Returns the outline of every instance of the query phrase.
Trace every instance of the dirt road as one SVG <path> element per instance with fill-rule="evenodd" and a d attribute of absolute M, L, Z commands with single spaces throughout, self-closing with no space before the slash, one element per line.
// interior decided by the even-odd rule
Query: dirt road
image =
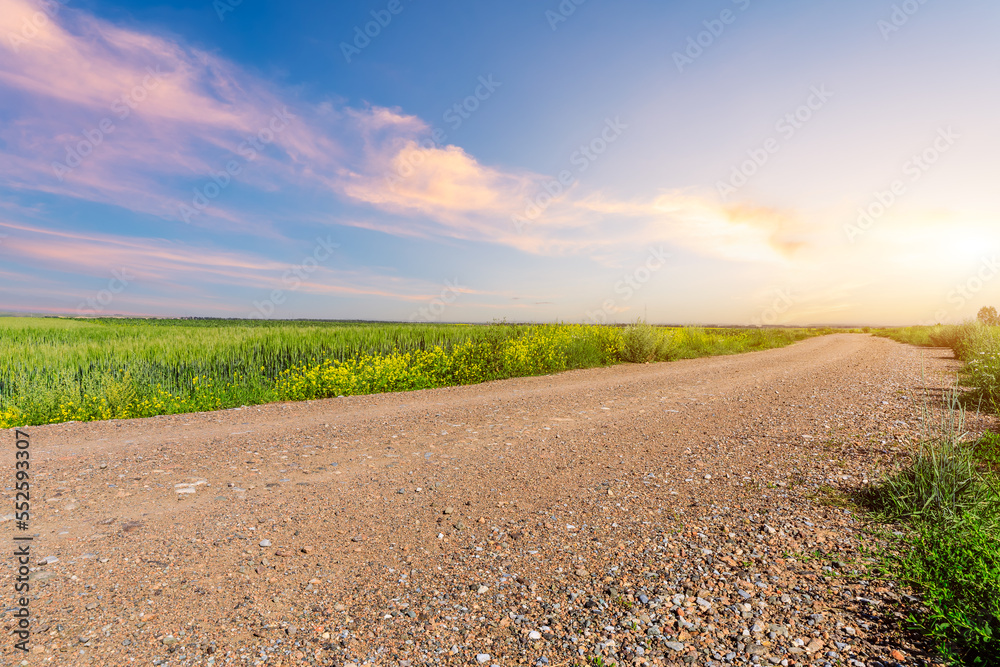
<path fill-rule="evenodd" d="M 905 451 L 907 439 L 919 430 L 915 389 L 948 385 L 955 363 L 944 350 L 921 350 L 866 336 L 842 334 L 807 340 L 791 347 L 739 356 L 607 368 L 413 393 L 346 398 L 128 421 L 55 425 L 30 429 L 33 473 L 31 530 L 19 534 L 9 514 L 2 525 L 9 536 L 32 533 L 32 654 L 21 656 L 8 636 L 2 655 L 7 664 L 106 665 L 351 664 L 572 664 L 600 656 L 620 664 L 836 664 L 838 660 L 903 662 L 914 652 L 886 625 L 899 590 L 862 580 L 857 546 L 867 535 L 833 490 L 857 488 Z M 0 569 L 7 603 L 13 599 L 14 560 L 8 556 Z M 13 471 L 14 433 L 5 433 L 2 454 Z"/>

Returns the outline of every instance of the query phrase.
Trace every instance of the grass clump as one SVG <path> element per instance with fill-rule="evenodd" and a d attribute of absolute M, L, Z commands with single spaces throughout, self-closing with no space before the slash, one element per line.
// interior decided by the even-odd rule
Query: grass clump
<path fill-rule="evenodd" d="M 995 473 L 985 464 L 1000 454 L 1000 438 L 990 433 L 975 444 L 963 441 L 963 414 L 953 395 L 939 427 L 927 435 L 908 466 L 890 476 L 866 497 L 870 507 L 884 520 L 901 522 L 908 528 L 892 553 L 884 552 L 882 570 L 912 586 L 921 596 L 921 607 L 907 618 L 912 627 L 924 633 L 952 665 L 989 665 L 1000 652 L 1000 491 Z"/>
<path fill-rule="evenodd" d="M 642 363 L 653 361 L 657 356 L 660 337 L 655 327 L 644 322 L 639 321 L 627 327 L 622 334 L 622 344 L 621 355 L 624 361 L 635 363 Z"/>

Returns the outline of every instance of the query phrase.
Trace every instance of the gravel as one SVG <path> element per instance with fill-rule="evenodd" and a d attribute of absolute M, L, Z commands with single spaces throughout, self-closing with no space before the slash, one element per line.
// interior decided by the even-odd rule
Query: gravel
<path fill-rule="evenodd" d="M 597 657 L 622 665 L 897 665 L 930 658 L 896 627 L 908 590 L 866 574 L 877 536 L 843 499 L 905 457 L 919 431 L 919 408 L 908 394 L 925 383 L 948 383 L 957 363 L 938 350 L 924 351 L 862 335 L 832 335 L 781 349 L 730 357 L 587 370 L 473 386 L 125 421 L 31 428 L 36 494 L 49 502 L 33 503 L 34 550 L 49 557 L 33 573 L 33 664 L 100 665 L 129 661 L 160 665 L 572 665 Z M 5 559 L 0 585 L 11 587 L 12 564 Z"/>

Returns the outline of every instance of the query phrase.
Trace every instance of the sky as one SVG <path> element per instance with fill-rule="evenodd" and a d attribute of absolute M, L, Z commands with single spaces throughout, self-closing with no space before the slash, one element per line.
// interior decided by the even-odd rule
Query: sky
<path fill-rule="evenodd" d="M 961 321 L 1000 301 L 1000 202 L 997 185 L 1000 4 L 985 0 L 648 1 L 640 0 L 398 0 L 274 3 L 240 0 L 169 2 L 0 0 L 0 311 L 91 316 L 129 315 L 423 321 L 648 322 L 678 324 L 922 324 Z"/>

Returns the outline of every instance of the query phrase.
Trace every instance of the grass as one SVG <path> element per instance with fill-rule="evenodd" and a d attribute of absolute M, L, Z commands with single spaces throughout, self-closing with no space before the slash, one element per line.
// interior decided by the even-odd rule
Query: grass
<path fill-rule="evenodd" d="M 616 663 L 612 661 L 605 661 L 602 657 L 598 656 L 593 656 L 588 660 L 587 664 L 591 667 L 617 667 Z"/>
<path fill-rule="evenodd" d="M 1000 434 L 998 434 L 987 431 L 978 442 L 974 450 L 975 455 L 983 464 L 988 465 L 995 472 L 1000 472 Z"/>
<path fill-rule="evenodd" d="M 953 396 L 939 424 L 927 434 L 909 464 L 869 491 L 863 502 L 881 520 L 901 523 L 906 527 L 895 547 L 881 554 L 881 573 L 910 585 L 921 595 L 920 604 L 908 617 L 909 625 L 927 636 L 951 665 L 990 665 L 1000 653 L 1000 485 L 993 469 L 1000 455 L 1000 436 L 988 432 L 974 444 L 964 441 L 962 410 Z"/>
<path fill-rule="evenodd" d="M 0 318 L 0 428 L 70 421 L 142 417 L 220 409 L 285 400 L 298 400 L 466 384 L 628 362 L 662 361 L 776 348 L 828 331 L 797 329 L 715 329 L 654 327 L 641 322 L 627 327 L 571 325 L 470 325 L 192 320 Z"/>
<path fill-rule="evenodd" d="M 963 410 L 957 396 L 951 397 L 939 423 L 925 433 L 910 463 L 870 491 L 863 500 L 880 519 L 902 523 L 907 529 L 894 549 L 882 554 L 882 573 L 910 584 L 921 596 L 920 605 L 908 617 L 909 624 L 929 637 L 950 665 L 993 665 L 1000 654 L 1000 459 L 1000 435 L 988 431 L 973 443 L 964 436 Z M 965 390 L 961 404 L 997 410 L 1000 403 L 1000 326 L 968 321 L 964 324 L 878 330 L 872 333 L 910 344 L 952 348 L 955 358 L 965 362 L 958 377 Z M 925 409 L 924 425 L 932 423 Z"/>

